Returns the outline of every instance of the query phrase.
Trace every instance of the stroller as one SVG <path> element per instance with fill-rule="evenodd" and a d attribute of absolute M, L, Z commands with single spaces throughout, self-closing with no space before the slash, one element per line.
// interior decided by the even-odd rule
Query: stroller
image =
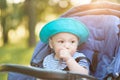
<path fill-rule="evenodd" d="M 79 51 L 85 54 L 90 61 L 90 76 L 86 75 L 73 73 L 68 71 L 63 71 L 59 72 L 55 71 L 50 71 L 41 69 L 42 65 L 42 61 L 44 58 L 44 57 L 48 55 L 51 50 L 48 45 L 41 42 L 38 43 L 35 49 L 30 63 L 32 67 L 23 66 L 19 65 L 11 64 L 6 64 L 0 65 L 0 71 L 9 71 L 8 80 L 36 80 L 35 76 L 36 77 L 41 79 L 58 80 L 79 80 L 82 78 L 86 78 L 89 80 L 120 80 L 120 75 L 119 77 L 120 71 L 120 4 L 108 2 L 103 2 L 99 3 L 93 3 L 77 6 L 72 8 L 65 13 L 60 16 L 61 17 L 70 17 L 83 22 L 88 28 L 90 32 L 90 35 L 88 40 L 86 43 L 79 47 Z M 10 73 L 13 72 L 15 73 Z M 23 74 L 18 74 L 21 73 Z"/>

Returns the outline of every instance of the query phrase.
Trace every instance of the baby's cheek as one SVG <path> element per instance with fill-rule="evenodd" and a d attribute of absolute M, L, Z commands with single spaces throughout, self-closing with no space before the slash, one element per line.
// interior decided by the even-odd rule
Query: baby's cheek
<path fill-rule="evenodd" d="M 62 46 L 61 48 L 60 46 L 57 50 L 59 54 L 61 51 L 62 50 L 63 50 Z"/>
<path fill-rule="evenodd" d="M 71 53 L 71 55 L 75 55 L 74 54 L 76 51 L 77 50 L 72 50 Z"/>
<path fill-rule="evenodd" d="M 58 54 L 60 54 L 61 50 L 62 49 L 57 49 L 56 52 Z"/>

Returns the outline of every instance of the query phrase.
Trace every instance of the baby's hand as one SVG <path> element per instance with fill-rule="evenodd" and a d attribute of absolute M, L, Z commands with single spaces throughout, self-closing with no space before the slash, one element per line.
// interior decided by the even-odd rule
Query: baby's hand
<path fill-rule="evenodd" d="M 61 53 L 59 54 L 61 59 L 65 61 L 65 62 L 70 58 L 72 57 L 70 53 L 67 49 L 63 49 L 59 52 Z"/>

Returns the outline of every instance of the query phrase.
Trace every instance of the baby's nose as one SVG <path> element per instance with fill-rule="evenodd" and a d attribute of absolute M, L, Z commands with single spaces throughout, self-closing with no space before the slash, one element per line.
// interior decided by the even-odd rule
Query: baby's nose
<path fill-rule="evenodd" d="M 71 45 L 68 43 L 67 43 L 64 45 L 66 49 L 69 49 Z"/>

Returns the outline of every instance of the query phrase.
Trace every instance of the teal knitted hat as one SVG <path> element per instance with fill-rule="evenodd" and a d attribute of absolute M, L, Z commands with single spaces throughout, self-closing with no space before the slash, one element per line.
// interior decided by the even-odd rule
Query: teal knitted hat
<path fill-rule="evenodd" d="M 52 21 L 48 23 L 44 26 L 43 27 L 41 30 L 41 33 L 40 31 L 39 36 L 42 42 L 47 43 L 48 43 L 49 39 L 49 38 L 58 33 L 65 32 L 67 32 L 75 35 L 80 39 L 79 43 L 80 41 L 80 44 L 84 42 L 88 39 L 89 33 L 88 29 L 86 27 L 83 23 L 72 18 L 59 18 L 57 19 Z"/>

